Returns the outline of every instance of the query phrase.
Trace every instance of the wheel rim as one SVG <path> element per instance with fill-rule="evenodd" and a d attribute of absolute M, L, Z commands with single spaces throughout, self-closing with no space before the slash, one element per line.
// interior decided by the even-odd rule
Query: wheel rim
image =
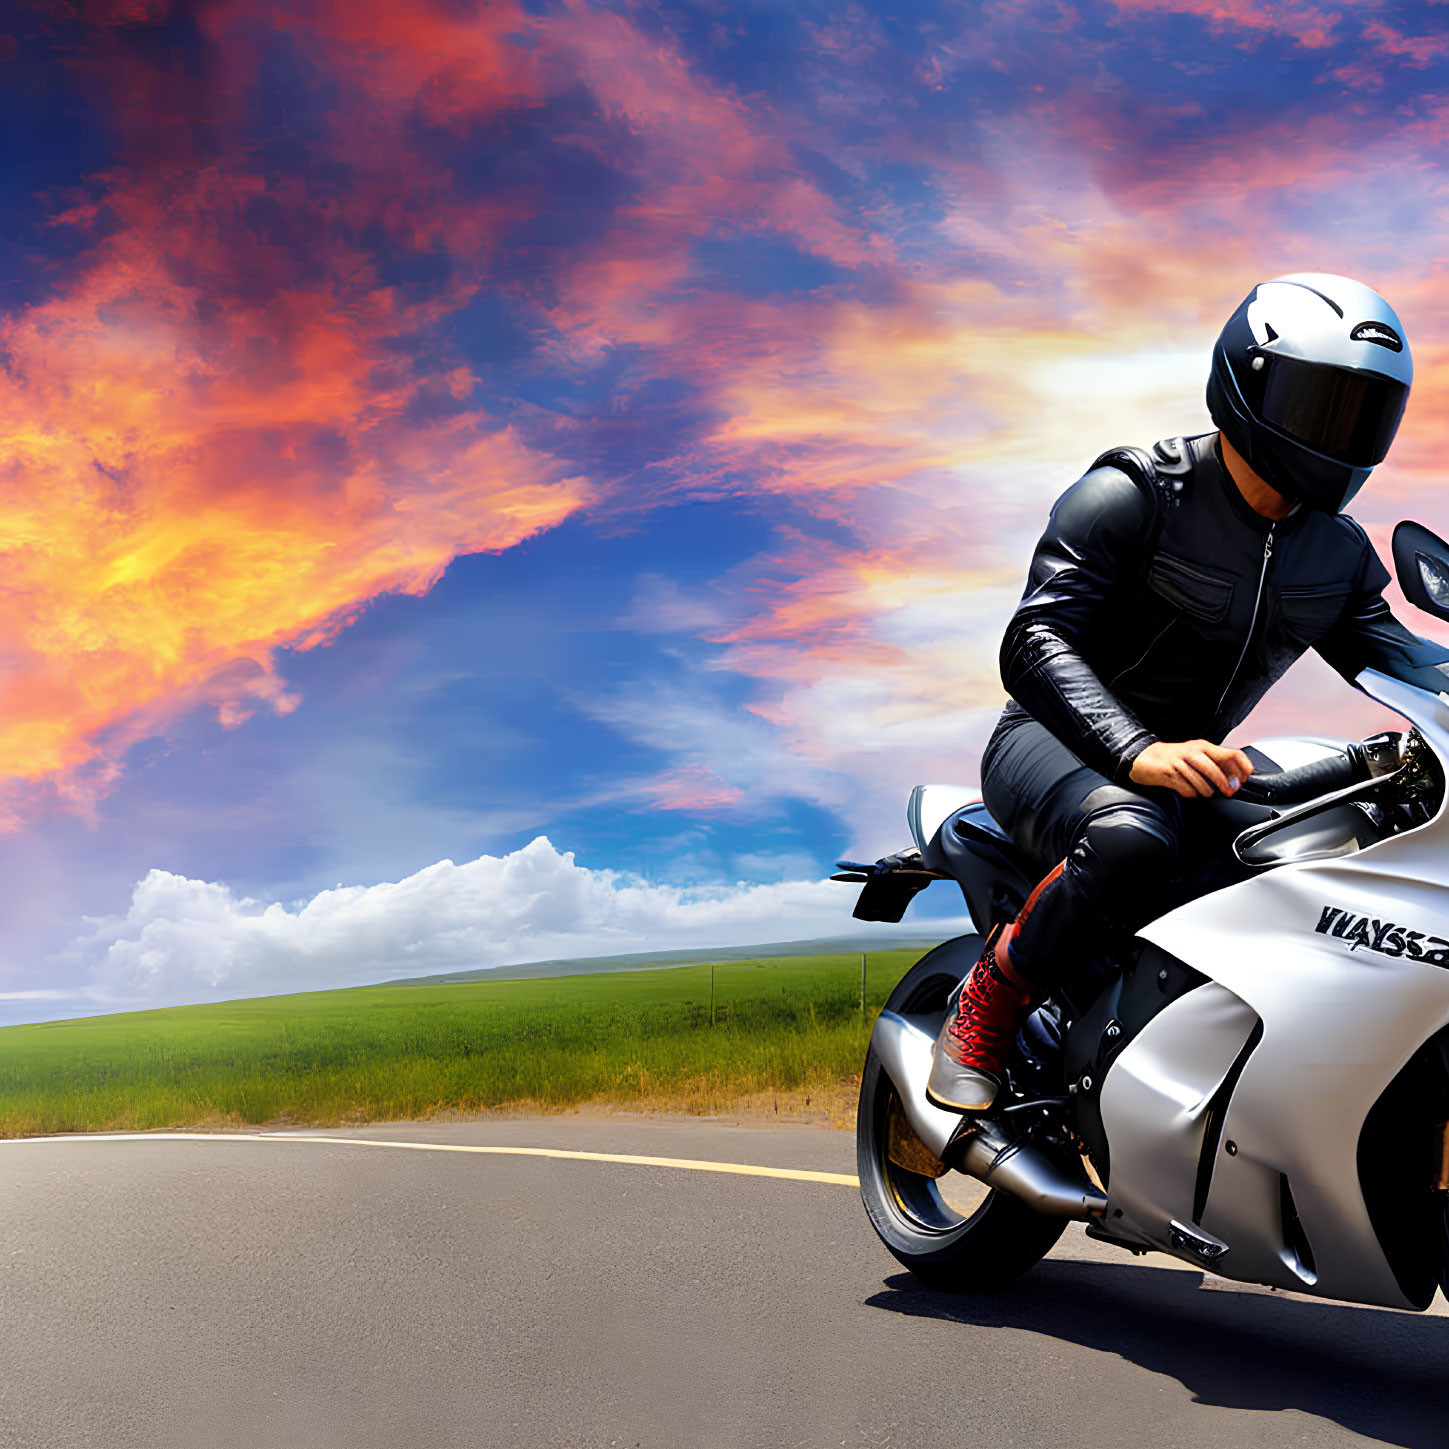
<path fill-rule="evenodd" d="M 875 1163 L 885 1189 L 883 1196 L 886 1205 L 910 1232 L 936 1237 L 953 1236 L 985 1212 L 992 1196 L 990 1191 L 968 1216 L 957 1211 L 942 1197 L 938 1179 L 912 1172 L 891 1160 L 887 1146 L 889 1138 L 889 1116 L 898 1099 L 894 1086 L 885 1072 L 881 1070 L 874 1108 L 873 1138 Z"/>

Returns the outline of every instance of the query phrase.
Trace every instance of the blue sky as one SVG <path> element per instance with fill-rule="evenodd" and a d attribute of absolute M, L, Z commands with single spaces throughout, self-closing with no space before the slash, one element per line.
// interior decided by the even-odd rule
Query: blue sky
<path fill-rule="evenodd" d="M 906 791 L 920 779 L 974 782 L 979 749 L 1002 702 L 995 648 L 1049 502 L 1103 447 L 1207 428 L 1201 389 L 1212 334 L 1253 282 L 1292 269 L 1344 270 L 1381 287 L 1406 318 L 1419 370 L 1405 431 L 1358 511 L 1378 542 L 1406 511 L 1445 528 L 1438 478 L 1449 326 L 1443 243 L 1449 44 L 1435 6 L 1168 0 L 909 6 L 391 3 L 99 0 L 85 9 L 28 0 L 0 34 L 0 415 L 8 568 L 0 603 L 1 1008 L 20 1015 L 320 984 L 555 954 L 831 935 L 848 926 L 849 892 L 821 884 L 833 858 L 900 847 Z M 1308 662 L 1246 730 L 1371 728 L 1379 716 Z M 939 887 L 922 904 L 937 919 L 960 909 Z"/>

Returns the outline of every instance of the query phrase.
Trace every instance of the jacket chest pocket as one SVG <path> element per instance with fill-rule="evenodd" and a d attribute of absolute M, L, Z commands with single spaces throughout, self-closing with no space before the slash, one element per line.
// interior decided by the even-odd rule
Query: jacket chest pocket
<path fill-rule="evenodd" d="M 1335 583 L 1285 586 L 1278 593 L 1279 612 L 1287 632 L 1306 647 L 1331 631 L 1341 618 L 1348 600 L 1348 590 L 1342 582 Z"/>
<path fill-rule="evenodd" d="M 1152 591 L 1175 608 L 1205 622 L 1218 623 L 1227 616 L 1233 599 L 1234 581 L 1232 576 L 1165 552 L 1158 552 L 1148 570 L 1147 582 Z"/>

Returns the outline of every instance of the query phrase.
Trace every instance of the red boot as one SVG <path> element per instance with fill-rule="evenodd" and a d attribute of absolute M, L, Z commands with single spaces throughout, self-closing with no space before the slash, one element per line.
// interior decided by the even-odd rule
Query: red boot
<path fill-rule="evenodd" d="M 984 1111 L 992 1105 L 1002 1081 L 1004 1062 L 1011 1049 L 1020 1020 L 1033 1002 L 1033 988 L 1012 969 L 1006 948 L 1012 928 L 996 928 L 988 938 L 981 957 L 962 984 L 956 1009 L 949 1015 L 938 1036 L 926 1095 L 931 1102 L 942 1109 L 964 1112 Z"/>

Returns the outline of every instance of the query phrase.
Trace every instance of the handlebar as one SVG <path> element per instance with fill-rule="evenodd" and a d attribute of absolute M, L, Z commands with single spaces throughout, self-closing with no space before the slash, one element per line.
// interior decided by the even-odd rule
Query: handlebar
<path fill-rule="evenodd" d="M 1327 757 L 1284 771 L 1254 774 L 1245 781 L 1233 797 L 1254 804 L 1277 808 L 1300 804 L 1344 789 L 1373 777 L 1391 773 L 1401 762 L 1401 736 L 1395 733 L 1385 733 L 1348 746 L 1343 750 Z"/>
<path fill-rule="evenodd" d="M 1368 772 L 1353 756 L 1353 747 L 1346 751 L 1287 770 L 1271 773 L 1256 772 L 1243 783 L 1232 798 L 1275 808 L 1303 803 L 1320 796 L 1339 791 L 1368 778 Z"/>

